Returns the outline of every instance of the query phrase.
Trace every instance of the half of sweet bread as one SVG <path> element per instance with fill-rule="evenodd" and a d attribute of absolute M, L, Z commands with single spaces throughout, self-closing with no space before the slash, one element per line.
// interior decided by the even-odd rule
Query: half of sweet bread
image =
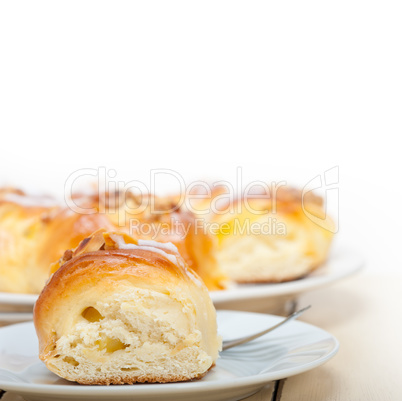
<path fill-rule="evenodd" d="M 40 295 L 34 310 L 34 321 L 39 340 L 40 357 L 49 369 L 61 377 L 84 384 L 120 384 L 142 382 L 174 382 L 200 378 L 215 364 L 221 345 L 221 339 L 217 334 L 216 313 L 207 289 L 196 273 L 189 268 L 173 244 L 135 239 L 123 233 L 99 231 L 83 241 L 77 249 L 66 251 L 63 258 L 53 266 L 54 273 Z"/>
<path fill-rule="evenodd" d="M 321 198 L 311 193 L 303 194 L 301 190 L 287 187 L 280 187 L 273 196 L 267 196 L 263 194 L 256 194 L 233 199 L 221 188 L 212 191 L 212 196 L 208 199 L 201 199 L 195 206 L 196 213 L 203 213 L 217 241 L 217 260 L 220 267 L 229 278 L 241 283 L 278 282 L 293 280 L 304 276 L 320 266 L 327 259 L 334 230 L 334 223 L 326 214 Z"/>

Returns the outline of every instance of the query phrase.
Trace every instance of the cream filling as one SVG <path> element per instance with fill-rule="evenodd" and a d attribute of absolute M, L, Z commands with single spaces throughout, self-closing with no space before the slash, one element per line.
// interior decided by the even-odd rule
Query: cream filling
<path fill-rule="evenodd" d="M 206 371 L 216 359 L 220 340 L 210 338 L 210 343 L 205 342 L 209 335 L 203 338 L 203 327 L 200 326 L 191 304 L 184 303 L 168 295 L 145 289 L 134 288 L 124 291 L 102 300 L 82 305 L 76 309 L 75 320 L 64 325 L 60 338 L 56 341 L 56 347 L 47 363 L 49 368 L 64 377 L 74 380 L 82 374 L 87 377 L 118 375 L 138 376 L 150 374 L 158 375 L 194 377 Z"/>
<path fill-rule="evenodd" d="M 297 241 L 291 241 L 283 239 L 279 239 L 272 243 L 267 242 L 256 236 L 244 236 L 242 237 L 234 237 L 225 241 L 217 255 L 217 259 L 223 271 L 232 279 L 242 281 L 271 281 L 279 281 L 304 275 L 310 271 L 312 263 L 312 258 L 305 255 L 303 244 Z"/>

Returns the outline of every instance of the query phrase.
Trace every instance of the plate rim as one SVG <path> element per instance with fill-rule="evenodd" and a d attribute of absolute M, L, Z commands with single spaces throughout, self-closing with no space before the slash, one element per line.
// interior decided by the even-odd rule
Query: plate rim
<path fill-rule="evenodd" d="M 73 396 L 82 394 L 83 396 L 90 395 L 96 396 L 107 392 L 108 394 L 140 396 L 165 394 L 166 395 L 171 395 L 179 391 L 183 394 L 187 392 L 191 393 L 195 391 L 200 392 L 217 391 L 227 387 L 239 389 L 248 386 L 256 386 L 265 384 L 270 381 L 277 380 L 293 376 L 308 371 L 325 363 L 336 355 L 340 346 L 339 342 L 335 336 L 321 328 L 306 322 L 300 321 L 291 321 L 288 326 L 293 325 L 297 325 L 306 326 L 313 330 L 317 330 L 328 336 L 332 343 L 332 347 L 324 356 L 295 368 L 282 369 L 274 372 L 262 373 L 244 377 L 228 378 L 213 382 L 194 381 L 173 383 L 157 384 L 144 383 L 139 386 L 132 385 L 122 386 L 109 386 L 103 385 L 85 386 L 65 384 L 55 386 L 50 384 L 41 384 L 18 382 L 5 382 L 0 379 L 0 386 L 3 390 L 20 394 L 33 394 L 56 395 L 67 392 Z M 216 311 L 219 313 L 258 315 L 271 318 L 283 318 L 275 315 L 253 312 L 226 310 Z M 33 326 L 33 321 L 10 325 L 0 328 L 0 332 L 3 331 L 13 329 L 18 326 Z M 6 372 L 7 369 L 0 369 Z"/>
<path fill-rule="evenodd" d="M 215 306 L 219 306 L 222 303 L 232 302 L 247 299 L 268 298 L 280 296 L 291 295 L 308 291 L 324 287 L 361 271 L 366 263 L 365 259 L 360 252 L 351 247 L 342 247 L 335 251 L 340 255 L 341 261 L 336 261 L 334 257 L 330 255 L 327 261 L 311 273 L 300 279 L 279 283 L 273 283 L 249 284 L 245 287 L 220 291 L 211 291 L 210 294 Z M 343 269 L 339 272 L 331 272 L 332 274 L 321 276 L 316 276 L 313 274 L 318 273 L 328 267 L 328 263 L 340 263 L 348 261 L 349 265 L 347 269 Z M 267 294 L 268 286 L 271 291 Z M 233 295 L 230 297 L 227 295 Z"/>

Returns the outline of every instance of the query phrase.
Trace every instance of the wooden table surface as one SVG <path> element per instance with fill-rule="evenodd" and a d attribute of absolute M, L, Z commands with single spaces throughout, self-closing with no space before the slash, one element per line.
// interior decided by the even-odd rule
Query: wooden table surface
<path fill-rule="evenodd" d="M 340 343 L 340 350 L 334 358 L 322 366 L 305 373 L 267 385 L 264 390 L 247 399 L 247 401 L 359 401 L 402 401 L 402 275 L 377 275 L 362 273 L 326 288 L 299 297 L 299 307 L 310 304 L 314 306 L 299 319 L 325 329 L 337 337 Z"/>
<path fill-rule="evenodd" d="M 358 401 L 402 401 L 402 275 L 376 275 L 363 273 L 326 288 L 300 296 L 298 303 L 300 307 L 310 304 L 314 306 L 299 319 L 320 327 L 335 335 L 340 342 L 340 350 L 336 356 L 324 365 L 305 373 L 279 381 L 268 383 L 266 387 L 255 395 L 248 397 L 247 401 Z M 5 392 L 1 401 L 23 401 L 20 397 Z"/>

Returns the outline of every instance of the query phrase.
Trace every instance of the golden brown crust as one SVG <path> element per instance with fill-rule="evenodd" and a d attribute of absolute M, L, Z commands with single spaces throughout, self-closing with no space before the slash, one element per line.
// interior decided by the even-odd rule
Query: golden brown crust
<path fill-rule="evenodd" d="M 218 216 L 226 215 L 230 213 L 232 214 L 239 210 L 239 205 L 242 208 L 250 206 L 251 210 L 258 213 L 264 211 L 269 212 L 276 211 L 274 212 L 290 213 L 301 208 L 304 205 L 308 205 L 322 206 L 323 202 L 322 198 L 311 192 L 303 193 L 302 190 L 288 186 L 269 187 L 268 184 L 265 193 L 262 189 L 245 193 L 240 196 L 233 194 L 228 187 L 221 185 L 220 186 L 210 186 L 210 197 L 203 192 L 193 191 L 192 194 L 197 194 L 200 198 L 191 200 L 191 210 L 200 215 L 204 216 L 208 220 L 219 220 Z"/>
<path fill-rule="evenodd" d="M 229 202 L 226 207 L 222 207 L 222 212 L 218 213 L 219 215 L 229 213 L 233 210 L 245 210 L 256 214 L 267 213 L 274 213 L 291 214 L 302 209 L 302 207 L 307 205 L 322 206 L 322 198 L 310 192 L 302 196 L 302 191 L 294 188 L 284 187 L 279 187 L 274 197 L 258 193 L 234 199 L 231 205 Z"/>
<path fill-rule="evenodd" d="M 160 282 L 162 273 L 166 271 L 178 277 L 179 275 L 176 265 L 164 258 L 148 250 L 139 249 L 135 250 L 115 249 L 117 250 L 102 250 L 84 253 L 77 256 L 64 263 L 52 276 L 47 285 L 42 292 L 38 301 L 44 302 L 49 293 L 53 297 L 61 296 L 65 286 L 81 279 L 95 281 L 102 277 L 112 274 L 115 280 L 118 275 L 121 279 L 137 277 L 150 277 L 155 276 Z M 143 269 L 142 264 L 147 264 L 147 269 Z M 187 276 L 181 274 L 182 278 Z"/>
<path fill-rule="evenodd" d="M 161 376 L 151 376 L 147 375 L 130 377 L 131 376 L 120 376 L 108 377 L 107 379 L 87 380 L 82 380 L 76 381 L 80 384 L 87 385 L 117 385 L 143 383 L 163 383 L 182 382 L 199 380 L 205 376 L 215 365 L 214 362 L 209 369 L 205 372 L 197 375 L 193 377 L 180 376 L 180 375 L 173 376 L 173 375 L 168 378 Z"/>
<path fill-rule="evenodd" d="M 320 263 L 319 265 L 315 265 L 311 267 L 310 267 L 309 271 L 303 274 L 299 275 L 294 275 L 281 279 L 251 279 L 249 280 L 245 279 L 240 279 L 235 281 L 239 284 L 273 284 L 284 283 L 292 281 L 296 281 L 302 279 L 306 277 L 320 266 Z"/>

